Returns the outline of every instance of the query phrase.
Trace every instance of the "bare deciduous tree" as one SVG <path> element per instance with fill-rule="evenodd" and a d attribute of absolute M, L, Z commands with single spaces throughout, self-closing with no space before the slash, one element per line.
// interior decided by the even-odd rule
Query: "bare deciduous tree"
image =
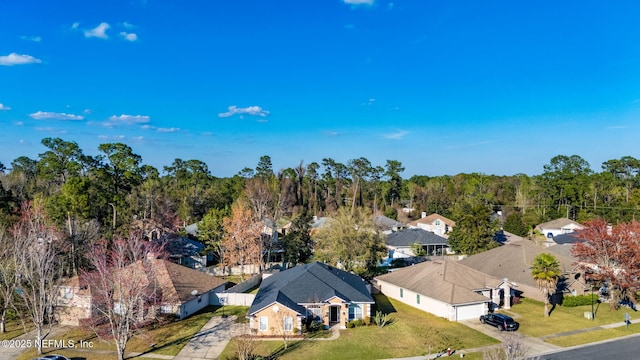
<path fill-rule="evenodd" d="M 155 307 L 158 301 L 158 287 L 155 280 L 155 259 L 158 254 L 158 249 L 153 247 L 150 242 L 145 242 L 139 234 L 132 234 L 127 239 L 117 238 L 110 244 L 105 240 L 98 241 L 95 245 L 89 258 L 92 266 L 92 271 L 83 274 L 85 280 L 90 286 L 92 298 L 92 318 L 88 324 L 98 336 L 108 338 L 115 342 L 119 360 L 124 359 L 126 345 L 133 335 L 134 331 L 155 317 Z"/>
<path fill-rule="evenodd" d="M 25 202 L 22 206 L 22 215 L 20 220 L 12 229 L 13 250 L 16 256 L 16 267 L 18 280 L 17 293 L 20 301 L 17 305 L 18 314 L 31 320 L 36 330 L 38 352 L 42 354 L 42 345 L 41 341 L 49 335 L 54 318 L 54 310 L 56 302 L 56 293 L 63 267 L 61 261 L 62 243 L 60 233 L 48 223 L 44 210 L 40 203 Z"/>
<path fill-rule="evenodd" d="M 532 354 L 531 347 L 526 342 L 523 336 L 515 334 L 504 335 L 501 347 L 493 347 L 483 352 L 482 359 L 485 360 L 538 360 L 540 357 L 533 357 Z"/>
<path fill-rule="evenodd" d="M 4 229 L 0 229 L 0 333 L 6 333 L 6 322 L 7 312 L 13 305 L 13 301 L 18 278 L 16 268 L 16 254 L 14 251 L 13 244 L 9 237 Z"/>

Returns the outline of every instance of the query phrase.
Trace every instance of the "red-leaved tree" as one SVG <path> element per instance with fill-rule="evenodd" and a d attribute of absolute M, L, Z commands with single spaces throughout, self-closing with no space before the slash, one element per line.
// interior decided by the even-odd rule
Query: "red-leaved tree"
<path fill-rule="evenodd" d="M 577 231 L 575 236 L 583 241 L 575 243 L 571 253 L 579 259 L 577 265 L 583 270 L 591 273 L 594 279 L 608 282 L 611 286 L 613 299 L 612 306 L 617 306 L 619 297 L 626 297 L 630 290 L 636 288 L 640 279 L 640 223 L 636 221 L 612 225 L 603 220 L 594 220 L 584 224 L 585 228 Z M 635 296 L 628 296 L 631 301 L 635 302 Z"/>

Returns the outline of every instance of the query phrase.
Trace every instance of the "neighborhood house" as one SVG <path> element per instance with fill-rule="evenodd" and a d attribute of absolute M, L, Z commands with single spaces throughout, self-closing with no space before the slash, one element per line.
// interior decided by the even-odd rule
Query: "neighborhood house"
<path fill-rule="evenodd" d="M 319 262 L 313 262 L 308 264 L 295 267 L 270 276 L 264 279 L 248 312 L 249 324 L 252 333 L 261 336 L 273 336 L 285 334 L 299 334 L 305 321 L 315 320 L 323 323 L 326 327 L 337 326 L 344 329 L 349 321 L 370 317 L 374 301 L 371 295 L 369 288 L 363 279 L 356 275 Z"/>

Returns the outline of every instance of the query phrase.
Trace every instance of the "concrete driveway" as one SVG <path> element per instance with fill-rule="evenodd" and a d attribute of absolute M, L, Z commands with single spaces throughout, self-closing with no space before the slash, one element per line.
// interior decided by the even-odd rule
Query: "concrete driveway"
<path fill-rule="evenodd" d="M 224 318 L 217 316 L 213 316 L 192 339 L 174 358 L 174 360 L 209 360 L 218 359 L 220 355 L 230 340 L 234 337 L 243 334 L 248 324 L 240 324 L 236 322 L 236 316 Z"/>

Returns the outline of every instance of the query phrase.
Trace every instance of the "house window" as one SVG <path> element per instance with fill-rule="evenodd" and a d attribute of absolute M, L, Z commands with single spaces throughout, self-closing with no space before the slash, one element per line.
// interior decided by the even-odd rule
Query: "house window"
<path fill-rule="evenodd" d="M 293 317 L 289 316 L 285 316 L 283 319 L 283 324 L 284 322 L 283 329 L 286 332 L 292 332 L 293 328 Z"/>
<path fill-rule="evenodd" d="M 441 224 L 440 220 L 438 219 L 436 219 L 435 224 L 436 226 L 440 226 Z"/>
<path fill-rule="evenodd" d="M 420 304 L 420 294 L 416 294 L 416 303 L 419 304 Z"/>
<path fill-rule="evenodd" d="M 260 316 L 262 317 L 259 317 L 259 331 L 264 332 L 268 331 L 268 317 L 264 316 Z"/>
<path fill-rule="evenodd" d="M 401 287 L 400 292 L 400 296 L 402 299 L 403 295 L 403 290 Z"/>
<path fill-rule="evenodd" d="M 348 320 L 361 319 L 362 317 L 362 309 L 361 305 L 357 304 L 352 304 L 350 305 L 349 306 L 349 316 Z"/>
<path fill-rule="evenodd" d="M 311 305 L 307 307 L 308 315 L 308 316 L 312 316 L 314 318 L 321 318 L 322 312 L 321 306 L 319 305 Z"/>

